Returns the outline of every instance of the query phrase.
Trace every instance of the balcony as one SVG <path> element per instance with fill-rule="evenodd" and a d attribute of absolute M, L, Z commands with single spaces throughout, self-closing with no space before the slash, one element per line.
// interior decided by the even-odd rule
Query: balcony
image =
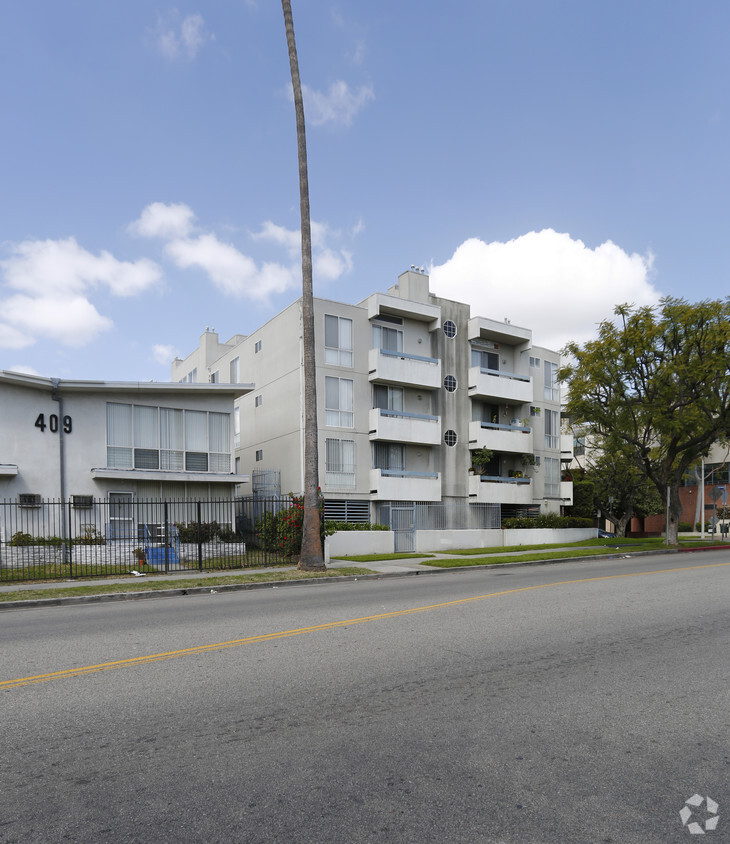
<path fill-rule="evenodd" d="M 516 504 L 528 505 L 533 503 L 531 478 L 513 478 L 497 476 L 471 475 L 469 479 L 469 495 L 471 500 L 481 503 Z"/>
<path fill-rule="evenodd" d="M 436 473 L 410 472 L 405 470 L 370 469 L 370 491 L 372 500 L 431 501 L 441 501 L 441 486 L 440 475 Z"/>
<path fill-rule="evenodd" d="M 510 346 L 525 348 L 531 343 L 532 333 L 530 329 L 514 326 L 510 323 L 497 321 L 492 319 L 481 317 L 474 317 L 469 320 L 468 327 L 468 340 L 486 340 Z"/>
<path fill-rule="evenodd" d="M 478 367 L 470 367 L 469 372 L 469 394 L 471 398 L 478 396 L 501 400 L 512 403 L 528 403 L 533 401 L 533 391 L 532 380 L 530 376 L 503 371 L 485 369 Z"/>
<path fill-rule="evenodd" d="M 382 381 L 405 386 L 418 387 L 425 389 L 438 389 L 441 385 L 441 365 L 438 359 L 400 352 L 393 352 L 380 349 L 369 349 L 369 381 Z"/>
<path fill-rule="evenodd" d="M 560 448 L 561 454 L 559 459 L 563 462 L 570 463 L 574 458 L 574 439 L 572 434 L 561 434 L 560 439 Z"/>
<path fill-rule="evenodd" d="M 441 444 L 441 431 L 440 418 L 441 417 L 375 408 L 370 410 L 369 419 L 369 440 L 378 440 L 428 445 L 432 446 Z"/>
<path fill-rule="evenodd" d="M 522 454 L 533 454 L 533 435 L 530 427 L 473 421 L 469 426 L 469 442 L 471 448 L 486 448 L 492 451 Z"/>
<path fill-rule="evenodd" d="M 561 499 L 561 503 L 565 506 L 573 506 L 573 481 L 560 481 L 560 490 L 559 494 Z"/>

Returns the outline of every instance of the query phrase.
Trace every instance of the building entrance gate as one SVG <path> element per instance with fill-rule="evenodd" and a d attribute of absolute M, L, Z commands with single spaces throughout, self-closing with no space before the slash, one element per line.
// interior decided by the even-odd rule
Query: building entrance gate
<path fill-rule="evenodd" d="M 409 506 L 394 506 L 391 510 L 391 524 L 394 535 L 394 550 L 397 552 L 406 552 L 415 550 L 415 530 L 414 509 L 413 504 Z"/>

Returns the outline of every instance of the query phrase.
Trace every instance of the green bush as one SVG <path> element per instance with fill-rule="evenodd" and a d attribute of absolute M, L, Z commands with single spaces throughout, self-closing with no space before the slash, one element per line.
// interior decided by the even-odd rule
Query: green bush
<path fill-rule="evenodd" d="M 587 518 L 583 518 L 572 516 L 560 516 L 556 514 L 545 514 L 540 515 L 535 518 L 529 517 L 519 517 L 504 519 L 502 523 L 502 529 L 526 529 L 549 528 L 553 529 L 562 528 L 579 528 L 594 527 L 594 520 Z"/>
<path fill-rule="evenodd" d="M 178 530 L 180 541 L 185 543 L 210 542 L 220 535 L 221 528 L 216 520 L 211 522 L 201 522 L 200 527 L 200 531 L 198 534 L 198 522 L 193 522 L 188 524 L 176 523 L 175 525 Z"/>
<path fill-rule="evenodd" d="M 34 537 L 27 533 L 23 533 L 21 530 L 13 534 L 9 543 L 9 544 L 13 546 L 26 546 L 34 544 Z"/>
<path fill-rule="evenodd" d="M 387 525 L 373 524 L 368 522 L 362 523 L 347 522 L 328 520 L 325 523 L 325 535 L 330 536 L 336 532 L 351 531 L 373 531 L 388 530 L 390 529 Z"/>
<path fill-rule="evenodd" d="M 691 532 L 693 529 L 691 524 L 686 522 L 679 522 L 678 529 L 679 532 Z"/>

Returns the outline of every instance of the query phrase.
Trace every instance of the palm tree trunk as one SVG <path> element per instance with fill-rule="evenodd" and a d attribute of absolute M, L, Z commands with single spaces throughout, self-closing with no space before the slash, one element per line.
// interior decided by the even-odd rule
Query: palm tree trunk
<path fill-rule="evenodd" d="M 300 192 L 302 271 L 303 368 L 304 372 L 304 498 L 301 556 L 298 569 L 308 571 L 325 570 L 320 524 L 318 469 L 318 444 L 314 318 L 310 216 L 306 140 L 303 101 L 290 0 L 282 0 L 294 98 L 296 118 Z"/>

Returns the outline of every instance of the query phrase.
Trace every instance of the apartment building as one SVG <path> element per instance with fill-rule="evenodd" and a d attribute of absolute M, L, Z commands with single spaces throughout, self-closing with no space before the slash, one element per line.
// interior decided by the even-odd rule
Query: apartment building
<path fill-rule="evenodd" d="M 175 499 L 232 499 L 235 487 L 250 479 L 235 472 L 233 441 L 233 402 L 251 389 L 251 385 L 114 382 L 55 379 L 0 370 L 0 499 L 30 506 L 51 499 L 101 499 L 120 501 Z"/>
<path fill-rule="evenodd" d="M 431 294 L 428 275 L 414 268 L 400 275 L 397 284 L 354 305 L 318 298 L 314 300 L 316 344 L 320 477 L 327 517 L 357 521 L 374 520 L 394 526 L 498 527 L 503 517 L 528 512 L 557 512 L 572 501 L 572 483 L 561 482 L 561 463 L 572 460 L 572 439 L 560 433 L 559 352 L 533 346 L 531 330 L 487 317 L 471 316 L 469 305 Z M 303 389 L 301 301 L 297 301 L 248 336 L 236 335 L 223 344 L 215 331 L 207 329 L 193 353 L 172 363 L 172 381 L 252 382 L 255 389 L 235 401 L 234 424 L 236 453 L 243 472 L 251 474 L 253 491 L 274 491 L 271 478 L 282 493 L 303 491 Z M 488 465 L 472 467 L 476 449 L 487 449 L 493 453 Z"/>

